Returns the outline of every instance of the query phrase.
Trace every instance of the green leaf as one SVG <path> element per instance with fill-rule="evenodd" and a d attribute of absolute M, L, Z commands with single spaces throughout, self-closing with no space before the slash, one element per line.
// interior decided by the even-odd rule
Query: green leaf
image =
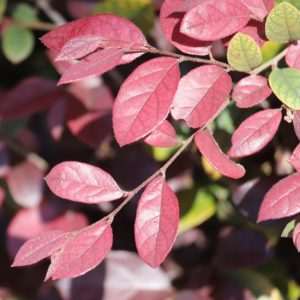
<path fill-rule="evenodd" d="M 191 206 L 181 218 L 179 228 L 179 232 L 182 232 L 200 225 L 206 221 L 213 216 L 216 212 L 216 204 L 214 198 L 211 194 L 207 192 L 203 189 L 199 189 L 197 192 L 193 202 Z"/>
<path fill-rule="evenodd" d="M 0 0 L 0 22 L 2 22 L 3 18 L 7 5 L 7 0 Z"/>
<path fill-rule="evenodd" d="M 300 9 L 300 1 L 298 0 L 276 0 L 276 4 L 279 4 L 283 2 L 287 2 L 291 4 L 297 8 L 299 11 Z"/>
<path fill-rule="evenodd" d="M 26 59 L 31 53 L 34 47 L 34 37 L 31 31 L 28 30 L 17 25 L 10 25 L 5 31 L 2 40 L 2 47 L 4 54 L 8 60 L 15 64 L 19 63 Z"/>
<path fill-rule="evenodd" d="M 295 69 L 289 68 L 280 69 L 276 68 L 271 73 L 269 77 L 269 83 L 273 92 L 277 97 L 282 102 L 290 108 L 296 110 L 300 110 L 300 71 Z"/>
<path fill-rule="evenodd" d="M 229 63 L 235 70 L 243 72 L 250 72 L 254 68 L 261 64 L 262 60 L 262 55 L 261 51 L 259 47 L 253 38 L 245 34 L 241 33 L 238 33 L 230 40 L 227 53 L 227 58 Z"/>
<path fill-rule="evenodd" d="M 268 16 L 266 22 L 266 35 L 268 39 L 275 42 L 284 43 L 289 41 L 298 40 L 300 39 L 300 11 L 294 6 L 287 2 L 283 2 L 278 5 L 274 7 Z"/>
<path fill-rule="evenodd" d="M 276 56 L 278 54 L 285 48 L 286 48 L 286 44 L 279 43 L 270 41 L 266 41 L 261 49 L 262 53 L 262 63 L 264 63 L 270 60 Z"/>
<path fill-rule="evenodd" d="M 292 233 L 296 225 L 296 221 L 295 219 L 291 221 L 285 226 L 285 227 L 282 232 L 281 237 L 286 238 L 290 238 L 292 237 Z"/>
<path fill-rule="evenodd" d="M 12 13 L 12 17 L 16 20 L 24 24 L 30 24 L 38 22 L 39 20 L 37 16 L 36 11 L 34 8 L 29 5 L 25 3 L 20 3 L 16 5 Z"/>
<path fill-rule="evenodd" d="M 95 9 L 95 13 L 112 13 L 121 16 L 130 20 L 136 24 L 145 34 L 148 34 L 153 25 L 155 18 L 155 11 L 154 6 L 152 0 L 105 0 L 99 4 Z"/>

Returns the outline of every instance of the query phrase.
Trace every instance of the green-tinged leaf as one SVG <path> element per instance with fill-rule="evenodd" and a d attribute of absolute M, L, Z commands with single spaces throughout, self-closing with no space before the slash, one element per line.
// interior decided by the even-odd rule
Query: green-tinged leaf
<path fill-rule="evenodd" d="M 283 2 L 273 8 L 273 9 L 268 16 L 266 22 L 266 30 L 265 28 L 267 38 L 272 41 L 282 43 L 300 39 L 300 11 L 294 6 L 287 2 Z"/>
<path fill-rule="evenodd" d="M 95 9 L 95 13 L 112 13 L 126 18 L 130 20 L 136 24 L 145 34 L 148 34 L 153 25 L 155 18 L 155 11 L 154 6 L 152 0 L 105 0 L 99 4 Z"/>
<path fill-rule="evenodd" d="M 0 0 L 0 22 L 2 22 L 4 14 L 6 10 L 7 4 L 7 0 Z"/>
<path fill-rule="evenodd" d="M 19 63 L 26 59 L 31 53 L 34 47 L 34 37 L 31 31 L 21 27 L 17 25 L 10 25 L 5 31 L 3 35 L 2 42 L 2 47 L 4 54 L 8 60 L 15 64 Z"/>
<path fill-rule="evenodd" d="M 214 199 L 212 195 L 207 192 L 203 189 L 199 189 L 197 192 L 195 197 L 191 206 L 181 218 L 179 228 L 179 232 L 182 232 L 200 225 L 206 221 L 214 215 L 216 211 L 216 204 Z"/>
<path fill-rule="evenodd" d="M 300 71 L 295 69 L 289 68 L 282 68 L 284 69 L 275 68 L 271 73 L 269 77 L 269 83 L 273 92 L 277 97 L 279 99 L 286 105 L 290 108 L 296 110 L 300 110 Z"/>
<path fill-rule="evenodd" d="M 276 4 L 279 4 L 283 2 L 287 2 L 291 4 L 297 8 L 299 11 L 300 9 L 300 1 L 298 0 L 276 0 Z"/>
<path fill-rule="evenodd" d="M 279 43 L 270 41 L 267 41 L 263 46 L 261 49 L 262 53 L 262 63 L 264 63 L 272 59 L 273 58 L 283 50 L 286 46 L 286 44 Z"/>
<path fill-rule="evenodd" d="M 24 24 L 31 24 L 39 21 L 39 20 L 37 16 L 36 11 L 33 7 L 26 3 L 20 3 L 16 5 L 12 13 L 12 17 L 16 20 Z"/>
<path fill-rule="evenodd" d="M 229 134 L 232 134 L 235 129 L 235 128 L 232 116 L 231 115 L 229 109 L 225 109 L 217 118 L 216 121 L 217 127 L 222 130 L 223 130 Z"/>
<path fill-rule="evenodd" d="M 292 237 L 292 233 L 296 225 L 296 221 L 295 219 L 291 221 L 285 226 L 285 227 L 282 232 L 281 237 L 287 238 L 291 238 Z"/>
<path fill-rule="evenodd" d="M 296 300 L 300 299 L 300 287 L 295 281 L 291 280 L 290 282 L 289 280 L 288 287 L 288 299 L 291 300 Z"/>
<path fill-rule="evenodd" d="M 230 40 L 227 53 L 227 58 L 229 63 L 235 70 L 243 72 L 250 72 L 254 68 L 260 65 L 262 61 L 262 54 L 260 49 L 258 45 L 253 38 L 245 34 L 241 33 L 238 33 Z"/>
<path fill-rule="evenodd" d="M 152 155 L 155 161 L 161 162 L 167 160 L 178 148 L 178 146 L 174 146 L 174 147 L 163 148 L 157 147 L 152 147 Z"/>

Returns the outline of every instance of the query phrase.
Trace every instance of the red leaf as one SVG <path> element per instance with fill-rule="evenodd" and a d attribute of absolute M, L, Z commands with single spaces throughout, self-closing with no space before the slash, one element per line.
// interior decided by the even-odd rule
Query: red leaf
<path fill-rule="evenodd" d="M 187 12 L 184 17 L 181 26 L 180 31 L 184 34 L 192 38 L 199 39 L 205 41 L 214 41 L 228 36 L 238 31 L 242 28 L 249 22 L 251 13 L 247 7 L 242 2 L 234 0 L 224 0 L 221 2 L 218 0 L 207 0 Z"/>
<path fill-rule="evenodd" d="M 1 186 L 0 188 L 0 208 L 1 208 L 4 202 L 5 198 L 5 192 L 3 188 Z"/>
<path fill-rule="evenodd" d="M 295 227 L 293 231 L 292 238 L 293 238 L 293 242 L 299 253 L 300 251 L 300 223 L 298 223 Z"/>
<path fill-rule="evenodd" d="M 265 24 L 255 20 L 251 20 L 247 25 L 248 26 L 243 27 L 239 32 L 244 33 L 252 37 L 259 46 L 261 49 L 267 41 L 267 37 L 265 35 Z M 227 38 L 229 44 L 230 39 Z"/>
<path fill-rule="evenodd" d="M 61 163 L 55 166 L 46 177 L 45 179 L 49 187 L 53 193 L 62 198 L 74 201 L 90 204 L 116 200 L 124 196 L 124 192 L 119 187 L 112 177 L 106 172 L 99 168 L 83 163 L 70 161 Z"/>
<path fill-rule="evenodd" d="M 293 120 L 293 124 L 295 133 L 299 140 L 300 140 L 300 111 L 294 111 L 293 117 L 294 116 Z"/>
<path fill-rule="evenodd" d="M 80 36 L 96 36 L 102 39 L 127 42 L 128 44 L 137 43 L 146 46 L 147 42 L 141 31 L 131 22 L 124 18 L 109 14 L 101 14 L 89 17 L 88 17 L 72 22 L 66 24 L 56 28 L 42 37 L 41 40 L 48 48 L 59 53 L 63 46 L 72 38 Z M 130 54 L 125 54 L 122 59 L 122 63 L 127 63 L 142 55 L 144 53 L 132 53 Z"/>
<path fill-rule="evenodd" d="M 148 144 L 155 147 L 170 147 L 175 146 L 179 143 L 178 142 L 175 130 L 171 124 L 166 120 L 163 123 L 155 129 L 144 141 Z"/>
<path fill-rule="evenodd" d="M 64 129 L 65 113 L 66 104 L 66 100 L 63 99 L 56 102 L 51 108 L 48 112 L 47 117 L 47 124 L 51 134 L 54 140 L 58 141 L 61 137 Z M 71 101 L 71 99 L 68 100 Z"/>
<path fill-rule="evenodd" d="M 9 158 L 7 149 L 5 145 L 6 144 L 4 144 L 0 142 L 0 177 L 2 177 L 8 174 L 10 168 L 9 163 Z"/>
<path fill-rule="evenodd" d="M 216 66 L 207 65 L 196 68 L 190 72 L 181 79 L 175 96 L 171 113 L 176 120 L 180 119 L 184 119 L 190 127 L 197 128 L 204 125 L 215 116 L 224 105 L 232 87 L 232 83 L 231 78 L 223 68 Z"/>
<path fill-rule="evenodd" d="M 262 203 L 259 211 L 258 222 L 264 221 L 266 220 L 277 219 L 292 216 L 300 212 L 299 198 L 300 188 L 299 181 L 300 183 L 300 173 L 294 173 L 276 183 L 268 192 L 265 197 Z"/>
<path fill-rule="evenodd" d="M 47 278 L 51 277 L 54 279 L 77 277 L 86 273 L 94 268 L 103 261 L 111 249 L 113 237 L 111 225 L 106 221 L 100 221 L 88 227 L 69 236 L 69 237 L 60 250 L 56 253 L 54 253 L 54 260 L 52 256 L 51 264 L 48 271 Z"/>
<path fill-rule="evenodd" d="M 245 5 L 250 10 L 253 15 L 257 17 L 262 21 L 264 20 L 264 19 L 273 8 L 275 5 L 275 1 L 273 0 L 242 0 L 242 1 Z"/>
<path fill-rule="evenodd" d="M 125 81 L 121 87 L 115 102 L 113 110 L 113 127 L 116 139 L 119 145 L 122 146 L 129 144 L 142 138 L 151 132 L 163 122 L 169 113 L 173 98 L 177 88 L 180 77 L 179 63 L 177 59 L 162 57 L 153 59 L 139 66 Z"/>
<path fill-rule="evenodd" d="M 254 154 L 258 152 L 266 146 L 272 139 L 276 133 L 280 124 L 282 117 L 281 109 L 267 109 L 256 113 L 244 121 L 234 133 L 232 137 L 232 146 L 228 154 L 231 157 L 242 157 Z"/>
<path fill-rule="evenodd" d="M 298 144 L 298 145 L 293 152 L 293 153 L 289 161 L 290 164 L 295 168 L 297 172 L 300 172 L 300 144 Z"/>
<path fill-rule="evenodd" d="M 270 96 L 272 92 L 268 85 L 267 79 L 262 76 L 257 75 L 253 76 L 249 76 L 244 78 L 238 82 L 233 91 L 232 98 L 236 103 L 237 107 L 242 108 L 248 108 L 256 105 L 260 103 L 266 99 Z"/>
<path fill-rule="evenodd" d="M 201 130 L 196 134 L 195 139 L 196 144 L 199 150 L 204 157 L 208 160 L 211 165 L 224 175 L 231 178 L 237 179 L 243 177 L 245 173 L 245 170 L 243 166 L 232 161 L 224 154 L 217 143 L 214 139 L 210 132 L 206 130 Z"/>
<path fill-rule="evenodd" d="M 124 52 L 119 49 L 106 49 L 96 52 L 88 56 L 84 59 L 73 65 L 64 72 L 58 84 L 60 85 L 66 83 L 75 82 L 92 76 L 101 75 L 117 66 L 120 62 Z"/>
<path fill-rule="evenodd" d="M 167 184 L 163 177 L 157 177 L 148 185 L 143 193 L 138 205 L 137 213 L 135 223 L 135 237 L 136 245 L 139 255 L 145 263 L 154 268 L 159 266 L 163 262 L 170 251 L 176 237 L 179 223 L 179 210 L 177 197 Z"/>
<path fill-rule="evenodd" d="M 12 265 L 13 267 L 30 265 L 35 263 L 51 255 L 55 251 L 60 248 L 67 236 L 67 233 L 59 230 L 50 231 L 44 232 L 33 238 L 24 243 L 18 252 L 16 256 Z"/>
<path fill-rule="evenodd" d="M 87 36 L 79 36 L 72 38 L 63 46 L 55 60 L 57 61 L 64 60 L 72 60 L 79 59 L 93 52 L 101 46 L 102 40 L 102 39 L 97 36 L 91 35 L 92 36 L 85 35 Z"/>
<path fill-rule="evenodd" d="M 34 164 L 28 161 L 24 161 L 24 162 L 18 165 L 13 167 L 9 172 L 7 176 L 7 184 L 10 192 L 12 196 L 16 203 L 24 207 L 33 207 L 38 206 L 42 199 L 43 193 L 44 184 L 43 179 L 44 175 L 44 171 L 39 168 Z"/>
<path fill-rule="evenodd" d="M 160 21 L 163 32 L 167 39 L 171 43 L 177 48 L 183 52 L 190 54 L 201 55 L 207 55 L 211 46 L 211 43 L 201 41 L 197 39 L 192 38 L 185 35 L 180 32 L 180 28 L 183 16 L 189 8 L 187 5 L 183 7 L 185 0 L 165 0 L 160 11 Z M 194 2 L 200 3 L 198 0 L 191 0 Z"/>
<path fill-rule="evenodd" d="M 58 98 L 62 96 L 64 92 L 59 88 L 58 89 L 54 81 L 38 78 L 30 78 L 23 81 L 12 90 L 2 97 L 0 101 L 0 119 L 3 121 L 10 120 L 30 115 L 46 109 L 50 106 L 57 101 Z"/>
<path fill-rule="evenodd" d="M 289 46 L 288 49 L 287 53 L 285 57 L 287 65 L 292 68 L 294 68 L 300 70 L 300 42 L 298 41 Z"/>

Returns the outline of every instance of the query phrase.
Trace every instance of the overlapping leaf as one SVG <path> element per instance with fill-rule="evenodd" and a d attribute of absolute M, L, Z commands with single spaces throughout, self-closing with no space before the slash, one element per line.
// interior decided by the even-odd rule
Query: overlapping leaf
<path fill-rule="evenodd" d="M 172 110 L 172 115 L 176 120 L 181 119 L 185 120 L 190 127 L 195 128 L 201 127 L 214 117 L 217 113 L 224 105 L 232 87 L 232 82 L 230 77 L 224 69 L 218 66 L 213 66 L 205 65 L 207 66 L 202 66 L 195 69 L 190 72 L 181 79 L 174 99 Z"/>
<path fill-rule="evenodd" d="M 292 238 L 293 238 L 293 242 L 299 253 L 300 251 L 300 223 L 298 223 L 295 227 L 293 231 Z"/>
<path fill-rule="evenodd" d="M 70 161 L 61 163 L 55 166 L 46 177 L 45 179 L 49 187 L 53 193 L 60 197 L 70 200 L 89 204 L 110 201 L 118 199 L 124 196 L 124 192 L 120 189 L 112 177 L 107 173 L 101 169 L 84 163 Z"/>
<path fill-rule="evenodd" d="M 129 144 L 142 138 L 151 132 L 163 122 L 169 113 L 173 98 L 177 88 L 180 77 L 179 64 L 177 59 L 161 57 L 153 59 L 139 66 L 125 81 L 121 87 L 115 102 L 113 110 L 113 126 L 116 139 L 119 145 L 122 146 Z"/>
<path fill-rule="evenodd" d="M 236 179 L 243 177 L 245 173 L 245 170 L 243 166 L 234 162 L 227 157 L 222 151 L 217 143 L 214 139 L 210 132 L 206 130 L 201 130 L 196 134 L 195 139 L 196 144 L 198 148 L 201 153 L 209 162 L 216 169 L 225 176 Z"/>
<path fill-rule="evenodd" d="M 179 210 L 177 197 L 167 184 L 163 177 L 159 176 L 149 184 L 143 193 L 138 205 L 137 214 L 135 222 L 135 239 L 138 252 L 143 261 L 152 267 L 158 267 L 165 259 L 174 243 L 178 228 L 179 222 Z"/>
<path fill-rule="evenodd" d="M 186 35 L 193 38 L 206 41 L 214 41 L 229 36 L 245 26 L 249 22 L 251 13 L 247 7 L 242 2 L 233 0 L 223 0 L 221 4 L 219 0 L 208 0 L 202 3 L 201 3 L 190 10 L 184 16 L 180 29 L 181 32 Z"/>
<path fill-rule="evenodd" d="M 259 212 L 258 218 L 258 222 L 264 221 L 266 220 L 277 219 L 292 216 L 299 213 L 300 211 L 299 195 L 300 191 L 300 173 L 294 173 L 276 183 L 268 192 L 265 197 L 261 205 Z"/>
<path fill-rule="evenodd" d="M 298 172 L 300 172 L 300 143 L 294 150 L 292 155 L 289 161 L 296 170 Z"/>
<path fill-rule="evenodd" d="M 259 21 L 263 21 L 264 19 L 273 8 L 275 4 L 275 1 L 273 0 L 242 0 L 242 1 L 248 8 L 253 14 L 255 16 L 261 20 Z"/>
<path fill-rule="evenodd" d="M 180 32 L 180 28 L 182 19 L 187 11 L 190 7 L 188 6 L 184 6 L 185 2 L 184 0 L 165 0 L 161 8 L 160 13 L 160 23 L 164 34 L 170 43 L 183 52 L 190 54 L 201 55 L 208 55 L 211 44 L 210 42 L 204 42 L 197 39 L 192 38 Z M 191 0 L 194 5 L 199 4 L 199 0 Z"/>
<path fill-rule="evenodd" d="M 271 73 L 269 77 L 269 83 L 272 90 L 279 100 L 280 100 L 289 107 L 295 110 L 300 110 L 300 71 L 295 69 L 289 68 L 282 68 L 284 69 L 275 68 Z"/>
<path fill-rule="evenodd" d="M 253 38 L 243 33 L 237 33 L 230 41 L 228 47 L 227 54 L 227 58 L 230 65 L 236 70 L 242 72 L 250 72 L 254 68 L 261 64 L 262 60 L 262 54 L 260 49 L 258 45 Z"/>
<path fill-rule="evenodd" d="M 273 8 L 273 9 L 268 16 L 266 22 L 266 34 L 269 40 L 276 42 L 283 43 L 291 41 L 300 39 L 300 11 L 295 7 L 289 3 L 284 1 Z"/>
<path fill-rule="evenodd" d="M 299 140 L 300 140 L 300 111 L 296 111 L 294 112 L 293 125 L 295 133 Z"/>
<path fill-rule="evenodd" d="M 286 62 L 289 67 L 294 68 L 300 70 L 300 42 L 298 41 L 289 46 L 288 49 L 287 53 L 285 57 Z"/>
<path fill-rule="evenodd" d="M 276 133 L 278 129 L 280 122 L 282 118 L 282 114 L 280 109 L 267 109 L 262 111 L 258 112 L 251 116 L 242 123 L 234 133 L 232 137 L 232 146 L 228 153 L 229 157 L 241 157 L 248 156 L 254 154 L 258 152 L 266 146 L 272 139 Z"/>
<path fill-rule="evenodd" d="M 233 91 L 232 98 L 236 103 L 237 107 L 242 108 L 248 108 L 256 105 L 260 103 L 266 99 L 270 96 L 272 92 L 268 85 L 267 79 L 265 77 L 258 75 L 254 75 L 252 76 L 248 76 L 239 81 L 236 85 Z"/>

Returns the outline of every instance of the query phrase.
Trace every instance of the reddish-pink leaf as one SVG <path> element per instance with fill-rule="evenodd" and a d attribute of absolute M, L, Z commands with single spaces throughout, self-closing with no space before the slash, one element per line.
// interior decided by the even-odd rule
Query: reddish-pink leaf
<path fill-rule="evenodd" d="M 89 17 L 88 17 L 72 22 L 70 22 L 55 29 L 45 35 L 41 38 L 42 42 L 50 49 L 59 53 L 63 46 L 72 38 L 80 36 L 96 36 L 102 39 L 127 42 L 128 44 L 137 43 L 146 46 L 147 42 L 142 32 L 131 22 L 126 19 L 110 14 L 101 14 Z M 122 62 L 125 63 L 130 62 L 143 54 L 144 53 L 132 53 L 123 55 Z"/>
<path fill-rule="evenodd" d="M 66 104 L 66 100 L 63 99 L 58 101 L 52 106 L 48 112 L 47 117 L 47 124 L 51 134 L 54 140 L 58 141 L 61 137 L 64 129 L 65 113 Z M 71 101 L 71 100 L 72 99 L 68 100 Z"/>
<path fill-rule="evenodd" d="M 234 133 L 232 137 L 232 146 L 228 153 L 229 157 L 242 157 L 254 154 L 258 152 L 266 146 L 272 139 L 276 133 L 280 124 L 282 117 L 281 109 L 265 109 L 267 110 L 260 111 L 251 116 L 242 123 L 239 127 Z"/>
<path fill-rule="evenodd" d="M 251 12 L 251 13 L 262 21 L 264 20 L 264 19 L 273 8 L 275 4 L 275 1 L 273 0 L 242 0 L 242 1 L 245 5 Z"/>
<path fill-rule="evenodd" d="M 292 238 L 293 238 L 293 242 L 299 253 L 300 251 L 300 223 L 298 223 L 295 227 L 293 231 Z"/>
<path fill-rule="evenodd" d="M 180 78 L 179 64 L 177 59 L 162 57 L 153 59 L 139 66 L 125 81 L 121 87 L 115 102 L 113 110 L 113 126 L 116 139 L 119 145 L 122 146 L 129 144 L 142 138 L 151 132 L 165 120 L 169 113 L 170 109 Z"/>
<path fill-rule="evenodd" d="M 8 174 L 10 168 L 9 163 L 9 158 L 7 149 L 5 145 L 5 144 L 0 142 L 0 177 L 2 177 Z"/>
<path fill-rule="evenodd" d="M 201 130 L 196 134 L 195 139 L 196 144 L 199 150 L 204 157 L 208 160 L 211 165 L 224 175 L 231 178 L 237 179 L 243 177 L 245 173 L 245 170 L 243 166 L 234 162 L 228 158 L 228 156 L 224 154 L 217 143 L 214 139 L 210 132 L 206 130 Z"/>
<path fill-rule="evenodd" d="M 179 223 L 179 210 L 177 197 L 167 184 L 163 177 L 159 176 L 148 185 L 142 195 L 139 201 L 135 223 L 135 237 L 136 245 L 139 255 L 145 263 L 154 268 L 159 266 L 163 262 L 170 251 L 176 237 Z"/>
<path fill-rule="evenodd" d="M 91 54 L 82 60 L 77 63 L 73 65 L 64 72 L 58 84 L 60 85 L 81 80 L 92 76 L 101 75 L 117 66 L 120 62 L 124 52 L 122 50 L 115 48 L 117 49 L 105 49 Z"/>
<path fill-rule="evenodd" d="M 33 238 L 24 243 L 18 252 L 16 256 L 12 265 L 13 267 L 30 265 L 35 263 L 51 255 L 55 251 L 60 248 L 67 236 L 66 232 L 58 230 L 55 230 L 44 232 Z"/>
<path fill-rule="evenodd" d="M 62 198 L 74 201 L 91 204 L 115 200 L 124 196 L 124 192 L 119 187 L 112 177 L 106 172 L 99 168 L 83 163 L 72 161 L 61 163 L 55 166 L 46 177 L 45 179 L 49 187 L 53 193 Z"/>
<path fill-rule="evenodd" d="M 295 133 L 299 140 L 300 140 L 300 111 L 295 111 L 293 116 L 294 116 L 293 120 L 293 124 Z"/>
<path fill-rule="evenodd" d="M 170 147 L 175 146 L 179 143 L 178 142 L 175 130 L 171 124 L 166 120 L 163 123 L 155 129 L 144 141 L 148 144 L 155 147 Z"/>
<path fill-rule="evenodd" d="M 265 35 L 265 24 L 255 20 L 251 20 L 247 25 L 248 26 L 243 27 L 239 32 L 244 33 L 252 37 L 256 42 L 259 46 L 261 49 L 267 41 L 267 39 Z M 230 40 L 229 38 L 228 42 L 228 44 Z"/>
<path fill-rule="evenodd" d="M 285 57 L 287 65 L 292 68 L 294 68 L 300 70 L 300 41 L 297 41 L 289 46 L 288 49 L 287 53 Z"/>
<path fill-rule="evenodd" d="M 70 39 L 62 48 L 57 56 L 55 60 L 57 61 L 62 60 L 72 60 L 79 59 L 93 52 L 100 47 L 102 43 L 102 39 L 100 37 L 92 35 L 91 36 L 85 35 L 87 36 L 78 36 Z"/>
<path fill-rule="evenodd" d="M 260 103 L 266 99 L 270 96 L 272 92 L 268 85 L 267 79 L 265 77 L 258 75 L 249 76 L 244 78 L 238 82 L 233 91 L 232 98 L 236 103 L 237 107 L 242 108 L 248 108 L 256 105 Z"/>
<path fill-rule="evenodd" d="M 0 188 L 0 208 L 1 208 L 4 202 L 5 198 L 5 192 L 3 188 L 1 186 Z"/>
<path fill-rule="evenodd" d="M 300 172 L 300 144 L 298 144 L 298 145 L 293 152 L 293 153 L 289 161 L 291 165 L 295 168 L 297 172 Z"/>
<path fill-rule="evenodd" d="M 190 37 L 206 41 L 214 41 L 228 36 L 238 31 L 242 28 L 249 22 L 251 13 L 247 7 L 242 2 L 234 0 L 225 0 L 221 1 L 217 0 L 207 0 L 188 11 L 183 18 L 180 30 L 182 33 Z"/>
<path fill-rule="evenodd" d="M 26 161 L 14 167 L 10 170 L 7 176 L 7 184 L 10 192 L 15 202 L 24 207 L 33 207 L 38 206 L 42 199 L 43 193 L 44 184 L 43 179 L 44 175 L 44 171 L 39 168 L 34 164 L 28 161 Z"/>
<path fill-rule="evenodd" d="M 0 119 L 3 121 L 14 119 L 30 115 L 46 109 L 57 101 L 64 93 L 59 87 L 58 89 L 54 81 L 38 78 L 30 78 L 23 81 L 12 90 L 5 95 L 0 99 Z"/>
<path fill-rule="evenodd" d="M 164 34 L 170 43 L 183 52 L 190 54 L 201 55 L 207 55 L 211 46 L 211 43 L 198 40 L 187 36 L 181 33 L 180 30 L 181 22 L 184 15 L 192 5 L 191 3 L 188 5 L 184 5 L 185 0 L 165 0 L 160 11 L 160 23 Z M 194 6 L 196 2 L 199 4 L 199 0 L 192 0 Z"/>
<path fill-rule="evenodd" d="M 197 128 L 204 125 L 215 116 L 224 105 L 231 90 L 232 86 L 231 78 L 223 68 L 216 66 L 207 65 L 196 68 L 190 72 L 181 79 L 176 93 L 174 98 L 172 110 L 172 115 L 176 120 L 180 119 L 184 119 L 190 127 Z"/>
<path fill-rule="evenodd" d="M 300 173 L 294 173 L 276 183 L 268 192 L 265 196 L 259 211 L 258 222 L 264 221 L 266 220 L 277 219 L 292 216 L 300 212 L 300 204 L 299 200 L 300 188 Z"/>
<path fill-rule="evenodd" d="M 112 230 L 110 223 L 106 221 L 100 221 L 88 227 L 69 236 L 67 241 L 63 245 L 61 249 L 56 253 L 54 253 L 54 258 L 51 262 L 47 276 L 48 278 L 51 277 L 54 279 L 77 277 L 86 273 L 94 268 L 103 261 L 111 249 L 113 237 Z"/>

